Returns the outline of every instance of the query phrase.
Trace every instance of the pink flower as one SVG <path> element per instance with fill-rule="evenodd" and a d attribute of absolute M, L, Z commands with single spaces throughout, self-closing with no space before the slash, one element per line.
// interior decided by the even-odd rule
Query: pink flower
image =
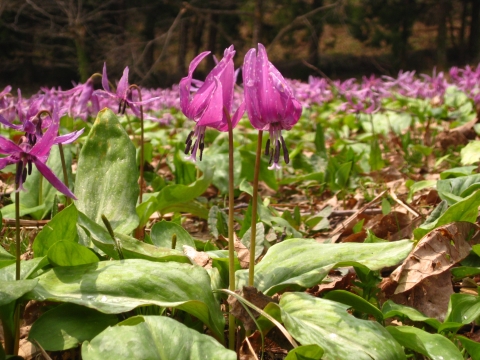
<path fill-rule="evenodd" d="M 204 135 L 207 126 L 211 127 L 223 132 L 228 131 L 228 124 L 227 115 L 229 118 L 232 110 L 235 72 L 234 70 L 233 57 L 235 52 L 233 45 L 225 50 L 223 58 L 216 65 L 208 75 L 203 83 L 193 79 L 193 73 L 198 65 L 210 52 L 204 52 L 195 57 L 190 64 L 188 75 L 180 80 L 180 106 L 182 111 L 186 117 L 196 122 L 195 129 L 187 136 L 185 154 L 191 153 L 190 158 L 195 161 L 197 150 L 200 150 L 200 162 L 202 159 L 204 144 Z M 232 123 L 232 127 L 235 127 L 245 111 L 245 106 L 243 102 L 236 111 L 231 119 Z M 192 95 L 191 93 L 192 83 L 199 87 Z"/>
<path fill-rule="evenodd" d="M 270 138 L 267 142 L 265 153 L 270 155 L 270 169 L 279 169 L 280 148 L 282 148 L 285 162 L 289 162 L 288 150 L 281 134 L 281 130 L 290 130 L 298 121 L 302 111 L 302 107 L 299 101 L 295 98 L 291 88 L 281 74 L 268 60 L 265 48 L 262 44 L 258 44 L 258 56 L 255 49 L 250 49 L 245 56 L 243 71 L 244 92 L 245 100 L 248 116 L 253 127 L 259 130 L 269 131 Z"/>

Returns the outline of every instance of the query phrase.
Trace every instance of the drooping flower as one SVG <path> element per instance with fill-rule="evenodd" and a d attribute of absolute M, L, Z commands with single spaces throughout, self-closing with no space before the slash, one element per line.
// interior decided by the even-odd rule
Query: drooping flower
<path fill-rule="evenodd" d="M 53 121 L 41 138 L 33 145 L 27 137 L 24 135 L 18 145 L 10 140 L 0 136 L 0 152 L 9 155 L 0 159 L 0 170 L 6 166 L 12 164 L 17 164 L 17 169 L 15 178 L 15 182 L 18 186 L 21 191 L 27 175 L 31 174 L 33 163 L 42 175 L 59 191 L 70 198 L 77 199 L 67 186 L 63 184 L 46 164 L 46 162 L 52 146 L 59 140 L 57 136 L 59 125 L 59 121 Z"/>
<path fill-rule="evenodd" d="M 93 92 L 93 95 L 99 95 L 105 97 L 110 97 L 118 101 L 118 114 L 124 114 L 126 109 L 127 104 L 131 108 L 136 117 L 140 117 L 140 112 L 138 108 L 139 105 L 143 105 L 149 103 L 153 101 L 158 100 L 158 98 L 151 98 L 147 100 L 143 101 L 134 101 L 128 80 L 129 70 L 128 66 L 124 68 L 123 74 L 121 78 L 118 83 L 117 88 L 115 93 L 110 88 L 110 87 L 107 75 L 106 63 L 104 63 L 103 71 L 102 76 L 102 85 L 104 90 L 97 90 Z"/>
<path fill-rule="evenodd" d="M 97 113 L 99 109 L 99 104 L 98 97 L 94 94 L 93 77 L 91 77 L 83 84 L 78 84 L 73 88 L 69 90 L 61 92 L 61 94 L 67 96 L 69 100 L 65 105 L 64 113 L 68 113 L 68 115 L 73 118 L 77 118 L 78 117 L 85 121 L 89 115 L 87 106 L 89 101 L 92 103 L 92 112 Z"/>
<path fill-rule="evenodd" d="M 204 144 L 204 136 L 206 127 L 211 127 L 223 132 L 228 131 L 228 122 L 232 109 L 234 86 L 235 73 L 234 69 L 233 58 L 235 51 L 232 45 L 224 51 L 224 56 L 216 65 L 208 75 L 203 83 L 197 80 L 193 79 L 193 73 L 198 65 L 210 52 L 208 51 L 202 53 L 195 57 L 190 64 L 188 75 L 180 80 L 180 106 L 182 111 L 186 117 L 196 122 L 195 129 L 187 136 L 185 154 L 191 154 L 189 158 L 195 161 L 197 151 L 200 150 L 200 162 L 202 159 Z M 242 103 L 231 118 L 232 127 L 235 127 L 245 111 L 245 104 Z M 191 96 L 191 91 L 192 83 L 199 87 Z"/>
<path fill-rule="evenodd" d="M 265 48 L 262 44 L 258 44 L 258 56 L 256 49 L 250 49 L 245 56 L 243 71 L 244 93 L 247 112 L 248 116 L 253 127 L 259 130 L 268 131 L 270 136 L 267 142 L 265 153 L 270 156 L 270 169 L 276 169 L 280 168 L 279 164 L 280 153 L 282 147 L 285 163 L 289 162 L 288 150 L 281 132 L 284 130 L 290 130 L 298 121 L 301 115 L 302 107 L 300 103 L 294 96 L 292 89 L 277 69 L 269 62 Z"/>

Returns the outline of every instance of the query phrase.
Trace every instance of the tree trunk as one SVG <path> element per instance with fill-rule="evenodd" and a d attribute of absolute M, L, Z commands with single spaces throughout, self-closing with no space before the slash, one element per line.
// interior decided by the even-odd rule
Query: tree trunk
<path fill-rule="evenodd" d="M 179 41 L 178 45 L 177 64 L 177 73 L 179 77 L 185 76 L 186 66 L 186 61 L 185 61 L 188 44 L 188 33 L 189 19 L 182 19 L 180 25 Z"/>
<path fill-rule="evenodd" d="M 215 14 L 210 14 L 209 16 L 208 31 L 208 40 L 207 47 L 210 52 L 211 50 L 211 54 L 215 54 L 216 46 L 217 31 L 217 27 L 214 25 L 219 23 L 218 22 L 219 16 Z M 208 71 L 214 67 L 215 63 L 213 59 L 213 56 L 209 56 L 208 58 L 207 56 Z"/>
<path fill-rule="evenodd" d="M 261 0 L 256 0 L 255 3 L 254 17 L 254 21 L 252 39 L 252 47 L 256 48 L 258 43 L 260 42 L 262 30 L 263 14 L 263 1 Z"/>
<path fill-rule="evenodd" d="M 74 41 L 77 55 L 78 71 L 80 77 L 80 81 L 83 83 L 87 81 L 91 74 L 90 69 L 90 62 L 87 54 L 88 54 L 85 44 L 85 32 L 80 29 L 80 31 L 76 31 Z"/>
<path fill-rule="evenodd" d="M 436 56 L 437 63 L 440 70 L 445 70 L 447 66 L 447 19 L 449 7 L 449 0 L 440 0 L 437 4 L 437 36 L 436 43 L 437 47 Z"/>
<path fill-rule="evenodd" d="M 480 18 L 480 0 L 471 0 L 472 5 L 471 10 L 471 22 L 470 26 L 469 49 L 469 60 L 476 62 L 480 60 L 480 26 L 479 22 Z"/>
<path fill-rule="evenodd" d="M 198 16 L 196 16 L 196 18 L 193 24 L 193 28 L 196 31 L 192 31 L 193 39 L 192 37 L 192 42 L 194 47 L 193 52 L 195 54 L 199 54 L 202 46 L 202 38 L 205 22 L 203 19 Z"/>
<path fill-rule="evenodd" d="M 155 60 L 154 55 L 155 48 L 153 43 L 148 43 L 155 38 L 155 25 L 157 16 L 155 11 L 145 11 L 145 19 L 143 35 L 146 43 L 147 48 L 145 50 L 145 54 L 143 60 L 143 64 L 145 71 L 148 71 L 152 66 Z"/>
<path fill-rule="evenodd" d="M 311 34 L 309 44 L 309 56 L 308 58 L 310 63 L 315 66 L 319 66 L 319 47 L 320 39 L 322 35 L 323 31 L 323 22 L 320 16 L 314 16 L 312 20 Z M 314 0 L 312 4 L 312 10 L 323 6 L 324 0 Z"/>
<path fill-rule="evenodd" d="M 458 43 L 459 45 L 459 60 L 460 64 L 464 64 L 465 60 L 465 46 L 465 36 L 467 19 L 468 9 L 468 0 L 462 0 L 462 4 L 461 25 L 459 35 Z"/>

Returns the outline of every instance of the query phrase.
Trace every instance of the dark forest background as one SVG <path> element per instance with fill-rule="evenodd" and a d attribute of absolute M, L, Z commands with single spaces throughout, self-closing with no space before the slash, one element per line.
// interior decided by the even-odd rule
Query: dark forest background
<path fill-rule="evenodd" d="M 305 80 L 311 74 L 319 74 L 318 70 L 333 78 L 344 78 L 371 74 L 394 75 L 401 69 L 430 73 L 434 65 L 440 70 L 453 66 L 476 65 L 480 59 L 480 0 L 241 0 L 193 0 L 189 1 L 157 0 L 0 0 L 0 87 L 8 84 L 35 92 L 39 86 L 54 86 L 71 87 L 71 81 L 85 81 L 93 72 L 101 72 L 103 61 L 107 62 L 110 79 L 118 78 L 126 65 L 130 67 L 130 81 L 149 87 L 166 87 L 178 82 L 186 74 L 190 60 L 202 51 L 210 50 L 219 57 L 230 44 L 234 44 L 237 51 L 236 66 L 241 65 L 245 53 L 259 41 L 267 47 L 270 59 L 287 77 Z M 215 64 L 210 56 L 208 62 L 199 68 L 206 72 Z"/>

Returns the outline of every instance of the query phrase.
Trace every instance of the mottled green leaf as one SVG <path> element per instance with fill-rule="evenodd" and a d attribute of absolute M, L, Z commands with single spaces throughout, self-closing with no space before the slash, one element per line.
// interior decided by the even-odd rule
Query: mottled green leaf
<path fill-rule="evenodd" d="M 68 241 L 58 241 L 49 248 L 47 255 L 50 263 L 54 266 L 72 266 L 88 264 L 100 261 L 98 258 L 91 250 L 86 247 L 74 242 Z"/>
<path fill-rule="evenodd" d="M 136 228 L 139 222 L 135 208 L 139 192 L 138 179 L 138 171 L 135 156 L 135 147 L 127 134 L 119 122 L 116 115 L 110 109 L 105 109 L 99 112 L 79 156 L 77 169 L 75 193 L 78 199 L 76 203 L 77 209 L 96 222 L 102 224 L 101 215 L 105 215 L 111 224 L 114 230 L 120 233 L 129 233 Z"/>
<path fill-rule="evenodd" d="M 190 234 L 181 226 L 175 223 L 164 221 L 157 222 L 152 228 L 150 234 L 153 244 L 159 247 L 167 248 L 171 248 L 172 243 L 172 239 L 175 234 L 176 237 L 176 245 L 175 249 L 182 251 L 183 245 L 187 245 L 195 248 L 195 244 Z"/>
<path fill-rule="evenodd" d="M 214 339 L 187 327 L 178 321 L 162 316 L 136 316 L 105 330 L 91 341 L 82 344 L 82 359 L 87 360 L 114 360 L 125 359 L 148 360 L 152 359 L 161 360 L 197 360 L 201 359 L 218 360 L 233 360 L 237 359 L 236 353 L 227 349 Z"/>

